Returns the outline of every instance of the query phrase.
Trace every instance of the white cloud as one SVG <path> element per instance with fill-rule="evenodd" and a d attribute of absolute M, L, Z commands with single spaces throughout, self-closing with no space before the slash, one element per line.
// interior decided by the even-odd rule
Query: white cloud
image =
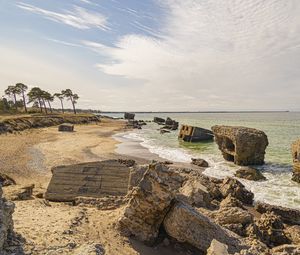
<path fill-rule="evenodd" d="M 296 0 L 233 0 L 221 1 L 209 0 L 203 1 L 185 0 L 160 0 L 160 4 L 169 9 L 165 20 L 161 22 L 162 39 L 138 35 L 127 35 L 123 37 L 112 47 L 99 48 L 96 44 L 88 46 L 101 51 L 109 56 L 113 61 L 109 64 L 98 63 L 98 67 L 107 74 L 120 75 L 133 79 L 143 80 L 140 86 L 139 96 L 144 97 L 144 103 L 149 105 L 150 109 L 171 109 L 175 110 L 186 109 L 194 110 L 209 109 L 289 109 L 298 107 L 298 99 L 289 92 L 300 93 L 300 75 L 299 71 L 300 61 L 300 2 Z"/>
<path fill-rule="evenodd" d="M 72 11 L 66 10 L 63 12 L 56 12 L 40 8 L 29 4 L 23 3 L 18 3 L 17 6 L 22 9 L 38 14 L 46 18 L 56 22 L 65 24 L 79 29 L 83 29 L 98 28 L 102 30 L 108 30 L 107 18 L 103 15 L 99 13 L 89 11 L 83 8 L 78 6 L 74 6 Z"/>

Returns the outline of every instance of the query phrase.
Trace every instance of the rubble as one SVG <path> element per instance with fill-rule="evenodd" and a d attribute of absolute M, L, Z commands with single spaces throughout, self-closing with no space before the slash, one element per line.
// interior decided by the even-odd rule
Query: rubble
<path fill-rule="evenodd" d="M 213 140 L 213 138 L 214 136 L 212 131 L 207 129 L 186 125 L 182 125 L 180 130 L 178 138 L 186 142 L 193 142 L 208 141 Z"/>

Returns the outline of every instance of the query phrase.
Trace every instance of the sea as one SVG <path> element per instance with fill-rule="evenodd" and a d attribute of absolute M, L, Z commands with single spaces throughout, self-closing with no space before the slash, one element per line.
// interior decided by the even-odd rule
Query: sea
<path fill-rule="evenodd" d="M 292 160 L 291 145 L 295 140 L 300 138 L 300 112 L 241 112 L 237 113 L 229 112 L 224 113 L 137 113 L 135 119 L 149 121 L 156 117 L 160 117 L 164 118 L 169 117 L 177 121 L 181 124 L 191 125 L 209 129 L 215 125 L 221 125 L 242 126 L 254 128 L 264 131 L 268 135 L 269 144 L 266 151 L 265 160 L 265 164 L 257 167 L 267 179 L 266 181 L 251 181 L 239 179 L 246 187 L 253 192 L 255 201 L 260 201 L 272 204 L 293 208 L 300 209 L 300 184 L 296 183 L 291 180 L 292 174 Z M 123 138 L 136 142 L 147 149 L 151 152 L 165 159 L 180 162 L 190 162 L 192 158 L 202 158 L 208 161 L 210 166 L 204 172 L 205 175 L 221 178 L 228 176 L 233 176 L 240 167 L 224 160 L 215 142 L 207 142 L 191 143 L 183 142 L 178 140 L 178 130 L 170 133 L 160 134 L 159 130 L 160 126 L 152 122 L 150 122 L 140 130 L 136 129 L 122 134 Z M 116 117 L 122 117 L 123 114 L 104 114 Z"/>

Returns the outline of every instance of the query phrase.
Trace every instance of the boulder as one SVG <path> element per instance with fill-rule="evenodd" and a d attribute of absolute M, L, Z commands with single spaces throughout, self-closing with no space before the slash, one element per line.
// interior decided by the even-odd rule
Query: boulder
<path fill-rule="evenodd" d="M 14 233 L 13 232 L 13 221 L 12 216 L 15 207 L 13 203 L 11 202 L 6 201 L 2 196 L 2 188 L 0 184 L 0 254 L 4 254 L 4 250 L 9 244 L 9 239 L 11 239 Z"/>
<path fill-rule="evenodd" d="M 128 190 L 131 190 L 139 184 L 143 177 L 143 176 L 148 169 L 149 165 L 137 165 L 135 166 L 130 168 L 129 185 Z"/>
<path fill-rule="evenodd" d="M 187 243 L 195 247 L 204 252 L 209 248 L 213 238 L 227 245 L 229 252 L 236 252 L 242 249 L 242 245 L 241 241 L 238 236 L 231 232 L 223 228 L 212 221 L 206 216 L 193 208 L 189 205 L 177 201 L 171 209 L 166 216 L 163 222 L 164 227 L 168 235 L 174 238 L 178 241 L 183 243 Z"/>
<path fill-rule="evenodd" d="M 221 225 L 232 224 L 240 224 L 244 225 L 244 226 L 253 222 L 253 216 L 246 210 L 244 210 L 238 207 L 223 207 L 213 213 L 213 217 L 217 223 Z"/>
<path fill-rule="evenodd" d="M 175 130 L 179 129 L 178 128 L 179 123 L 177 121 L 173 120 L 172 119 L 168 117 L 165 122 L 165 127 L 164 125 L 163 129 Z"/>
<path fill-rule="evenodd" d="M 160 125 L 164 125 L 165 123 L 165 119 L 157 117 L 154 117 L 153 123 L 154 122 Z"/>
<path fill-rule="evenodd" d="M 15 201 L 18 200 L 29 200 L 33 198 L 33 190 L 35 186 L 36 185 L 32 184 L 31 185 L 20 187 L 22 188 L 13 189 L 10 195 L 9 194 L 10 199 Z"/>
<path fill-rule="evenodd" d="M 283 222 L 289 224 L 296 224 L 300 225 L 300 211 L 296 209 L 288 208 L 280 206 L 272 205 L 260 202 L 257 202 L 255 206 L 255 209 L 260 213 L 272 212 L 277 215 L 280 216 Z"/>
<path fill-rule="evenodd" d="M 297 182 L 300 183 L 300 139 L 299 139 L 293 143 L 292 146 L 293 165 L 293 173 L 292 180 Z"/>
<path fill-rule="evenodd" d="M 0 185 L 3 187 L 12 185 L 16 185 L 16 183 L 14 179 L 3 173 L 0 173 Z"/>
<path fill-rule="evenodd" d="M 207 251 L 207 255 L 229 255 L 228 250 L 228 246 L 222 243 L 215 239 L 213 239 L 210 246 Z"/>
<path fill-rule="evenodd" d="M 284 232 L 284 226 L 282 221 L 281 220 L 280 216 L 276 215 L 272 212 L 269 212 L 262 214 L 260 219 L 256 220 L 255 223 L 248 227 L 247 232 L 248 236 L 252 237 L 256 239 L 260 240 L 268 246 L 271 247 L 289 243 L 289 241 Z"/>
<path fill-rule="evenodd" d="M 264 132 L 256 129 L 243 127 L 231 126 L 213 126 L 212 130 L 214 134 L 216 143 L 221 151 L 225 160 L 231 161 L 238 165 L 260 165 L 264 163 L 265 150 L 268 145 L 268 138 Z"/>
<path fill-rule="evenodd" d="M 172 201 L 182 184 L 184 179 L 180 174 L 173 169 L 171 169 L 166 165 L 159 163 L 149 165 L 149 166 L 138 185 L 138 186 L 133 189 L 129 195 L 131 197 L 127 205 L 124 209 L 123 213 L 119 220 L 119 226 L 124 233 L 135 237 L 139 240 L 151 244 L 154 242 L 157 237 L 160 227 L 166 214 L 170 209 Z"/>
<path fill-rule="evenodd" d="M 259 170 L 255 169 L 256 168 L 247 167 L 243 167 L 236 171 L 235 176 L 239 178 L 255 181 L 257 181 L 266 180 L 266 179 Z"/>
<path fill-rule="evenodd" d="M 209 167 L 209 166 L 208 162 L 203 159 L 197 158 L 193 158 L 191 159 L 192 161 L 191 163 L 200 167 L 204 167 L 205 168 Z"/>
<path fill-rule="evenodd" d="M 229 207 L 238 207 L 244 209 L 243 203 L 239 200 L 234 197 L 230 194 L 226 197 L 226 198 L 222 200 L 220 204 L 220 208 Z"/>
<path fill-rule="evenodd" d="M 180 189 L 179 192 L 180 193 L 177 197 L 182 200 L 191 205 L 197 207 L 210 207 L 212 199 L 208 190 L 201 182 L 198 178 L 192 177 L 191 176 L 184 184 Z"/>
<path fill-rule="evenodd" d="M 253 201 L 254 195 L 252 192 L 248 191 L 242 183 L 235 179 L 234 178 L 226 177 L 221 184 L 219 189 L 221 193 L 224 198 L 231 194 L 231 196 L 236 198 L 245 204 L 252 205 Z"/>

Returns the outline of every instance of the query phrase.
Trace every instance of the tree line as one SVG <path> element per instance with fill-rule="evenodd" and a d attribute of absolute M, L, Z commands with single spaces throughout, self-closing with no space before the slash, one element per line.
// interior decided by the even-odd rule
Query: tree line
<path fill-rule="evenodd" d="M 71 89 L 62 90 L 61 92 L 52 94 L 38 87 L 33 87 L 28 92 L 28 86 L 22 83 L 17 83 L 16 85 L 12 85 L 8 86 L 4 92 L 6 96 L 3 96 L 0 100 L 0 110 L 9 110 L 13 108 L 18 112 L 18 108 L 22 107 L 27 114 L 28 110 L 27 104 L 32 104 L 32 107 L 39 108 L 40 112 L 44 112 L 47 114 L 49 110 L 52 114 L 53 110 L 51 103 L 56 99 L 60 101 L 62 113 L 65 113 L 64 106 L 64 100 L 66 99 L 71 102 L 73 108 L 74 114 L 77 114 L 75 106 L 79 98 L 78 94 L 73 93 Z"/>

